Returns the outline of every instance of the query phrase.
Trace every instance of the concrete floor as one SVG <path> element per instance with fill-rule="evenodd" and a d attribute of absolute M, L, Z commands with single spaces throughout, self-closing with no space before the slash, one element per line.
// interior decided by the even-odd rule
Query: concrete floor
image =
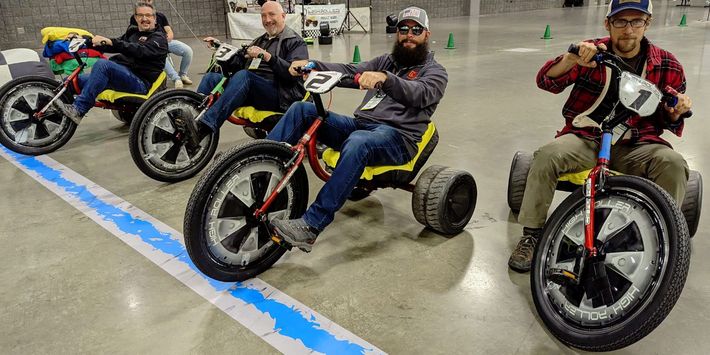
<path fill-rule="evenodd" d="M 476 213 L 464 232 L 450 240 L 423 229 L 412 216 L 409 193 L 385 189 L 357 203 L 348 202 L 329 229 L 321 235 L 312 253 L 291 252 L 260 278 L 386 352 L 427 354 L 476 353 L 524 354 L 575 353 L 551 337 L 537 316 L 530 295 L 529 276 L 508 271 L 507 259 L 522 231 L 507 207 L 505 196 L 510 160 L 516 150 L 531 150 L 551 140 L 563 121 L 560 111 L 566 95 L 553 95 L 536 88 L 534 76 L 545 60 L 563 52 L 570 43 L 603 34 L 603 7 L 584 7 L 469 18 L 439 19 L 432 20 L 437 58 L 448 70 L 450 82 L 444 99 L 434 116 L 442 139 L 429 162 L 470 171 L 477 180 L 479 191 Z M 9 163 L 0 158 L 0 215 L 6 216 L 0 226 L 0 353 L 276 353 L 275 349 Z M 104 111 L 96 109 L 90 113 L 68 145 L 49 156 L 178 230 L 182 230 L 184 207 L 197 178 L 171 185 L 159 183 L 142 175 L 132 162 L 127 147 L 127 129 Z M 693 98 L 695 116 L 688 121 L 683 138 L 664 135 L 684 155 L 692 168 L 707 174 L 710 126 L 703 124 L 710 102 L 703 98 L 710 89 L 710 34 L 705 17 L 707 9 L 670 7 L 657 1 L 654 22 L 647 35 L 655 43 L 674 53 L 685 66 L 689 95 Z M 691 270 L 681 297 L 667 319 L 651 335 L 618 353 L 639 354 L 707 354 L 710 350 L 705 338 L 710 322 L 708 274 L 710 246 L 709 218 L 703 218 L 693 242 Z M 312 58 L 341 62 L 351 60 L 353 46 L 359 44 L 363 60 L 390 50 L 392 40 L 383 33 L 352 34 L 336 38 L 333 45 L 309 48 Z M 339 89 L 335 94 L 333 110 L 350 114 L 363 93 Z M 223 128 L 220 151 L 248 138 L 238 127 Z M 197 81 L 208 60 L 206 49 L 197 52 L 190 74 Z M 456 50 L 443 50 L 449 32 L 455 33 Z M 540 40 L 547 23 L 552 25 L 553 40 Z M 311 200 L 322 183 L 311 175 Z M 677 27 L 683 11 L 687 11 L 689 28 Z M 506 52 L 514 47 L 539 50 L 531 53 Z M 198 41 L 187 39 L 195 49 Z"/>

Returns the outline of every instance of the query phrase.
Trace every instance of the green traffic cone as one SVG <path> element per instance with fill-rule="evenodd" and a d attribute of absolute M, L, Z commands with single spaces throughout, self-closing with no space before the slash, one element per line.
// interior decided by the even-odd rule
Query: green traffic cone
<path fill-rule="evenodd" d="M 546 27 L 545 32 L 542 38 L 540 39 L 552 39 L 551 32 L 551 28 L 549 24 Z"/>
<path fill-rule="evenodd" d="M 361 57 L 359 47 L 357 44 L 354 49 L 353 58 L 351 64 L 357 64 L 361 62 Z"/>
<path fill-rule="evenodd" d="M 448 38 L 448 42 L 446 47 L 444 48 L 447 49 L 455 49 L 455 45 L 453 33 L 450 33 Z"/>
<path fill-rule="evenodd" d="M 679 27 L 687 27 L 687 21 L 685 13 L 684 15 L 683 13 L 680 24 L 679 23 Z"/>

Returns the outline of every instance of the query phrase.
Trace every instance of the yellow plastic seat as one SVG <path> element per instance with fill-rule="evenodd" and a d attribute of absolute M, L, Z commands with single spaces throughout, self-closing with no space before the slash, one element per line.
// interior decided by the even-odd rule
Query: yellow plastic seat
<path fill-rule="evenodd" d="M 254 123 L 259 123 L 263 121 L 267 118 L 277 115 L 281 116 L 284 114 L 280 112 L 266 111 L 259 110 L 251 106 L 246 106 L 244 107 L 240 107 L 235 110 L 232 115 L 236 117 L 244 119 Z"/>
<path fill-rule="evenodd" d="M 146 94 L 141 94 L 121 92 L 116 91 L 112 90 L 105 90 L 98 95 L 97 101 L 104 101 L 113 103 L 120 99 L 125 98 L 132 98 L 146 100 L 152 96 L 162 85 L 165 81 L 167 76 L 165 72 L 161 72 L 159 76 Z"/>
<path fill-rule="evenodd" d="M 418 150 L 414 158 L 406 164 L 397 166 L 371 166 L 366 167 L 361 177 L 364 180 L 372 180 L 374 176 L 380 175 L 390 171 L 399 170 L 412 172 L 417 161 L 420 157 L 424 149 L 433 137 L 436 130 L 435 125 L 431 122 L 430 122 L 427 129 L 424 134 L 421 141 L 417 144 Z M 322 158 L 326 165 L 332 168 L 336 166 L 340 153 L 328 147 L 323 153 Z"/>
<path fill-rule="evenodd" d="M 273 116 L 281 116 L 285 113 L 279 112 L 258 110 L 252 106 L 245 106 L 236 109 L 232 114 L 235 118 L 236 117 L 247 120 L 253 123 L 261 123 L 266 119 Z M 310 92 L 307 92 L 302 100 L 303 102 L 307 101 L 310 97 Z"/>
<path fill-rule="evenodd" d="M 583 185 L 591 170 L 589 169 L 575 173 L 569 173 L 561 175 L 558 179 L 558 181 L 571 183 L 575 185 Z M 618 175 L 622 175 L 621 173 L 614 171 L 609 171 L 612 176 Z"/>

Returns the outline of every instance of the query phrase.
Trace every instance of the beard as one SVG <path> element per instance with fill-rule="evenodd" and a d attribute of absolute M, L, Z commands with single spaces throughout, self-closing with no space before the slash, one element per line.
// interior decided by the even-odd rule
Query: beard
<path fill-rule="evenodd" d="M 637 41 L 634 39 L 626 39 L 622 40 L 620 39 L 615 44 L 614 49 L 619 53 L 623 53 L 623 54 L 632 52 L 633 51 L 638 47 Z"/>
<path fill-rule="evenodd" d="M 423 64 L 426 60 L 429 52 L 428 42 L 425 42 L 418 44 L 413 48 L 408 48 L 404 46 L 404 42 L 408 41 L 408 38 L 401 41 L 396 41 L 393 47 L 392 54 L 396 63 L 405 68 Z"/>

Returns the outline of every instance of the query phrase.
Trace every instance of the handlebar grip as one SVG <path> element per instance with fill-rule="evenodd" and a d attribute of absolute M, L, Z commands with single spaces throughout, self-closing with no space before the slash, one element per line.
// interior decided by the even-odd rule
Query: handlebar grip
<path fill-rule="evenodd" d="M 669 85 L 667 85 L 664 89 L 663 101 L 665 102 L 668 107 L 675 107 L 678 103 L 678 97 L 677 99 L 678 92 L 674 88 Z"/>
<path fill-rule="evenodd" d="M 359 81 L 362 74 L 363 73 L 358 73 L 354 75 L 353 80 L 354 84 L 358 86 L 360 86 L 360 82 Z M 375 84 L 375 88 L 377 89 L 381 89 L 383 84 L 382 82 L 379 82 Z"/>
<path fill-rule="evenodd" d="M 574 43 L 573 43 L 568 47 L 567 52 L 572 54 L 579 55 L 579 49 L 580 49 L 578 45 Z"/>
<path fill-rule="evenodd" d="M 664 99 L 664 101 L 668 107 L 675 107 L 678 103 L 678 98 L 675 96 L 670 96 L 666 99 Z"/>

